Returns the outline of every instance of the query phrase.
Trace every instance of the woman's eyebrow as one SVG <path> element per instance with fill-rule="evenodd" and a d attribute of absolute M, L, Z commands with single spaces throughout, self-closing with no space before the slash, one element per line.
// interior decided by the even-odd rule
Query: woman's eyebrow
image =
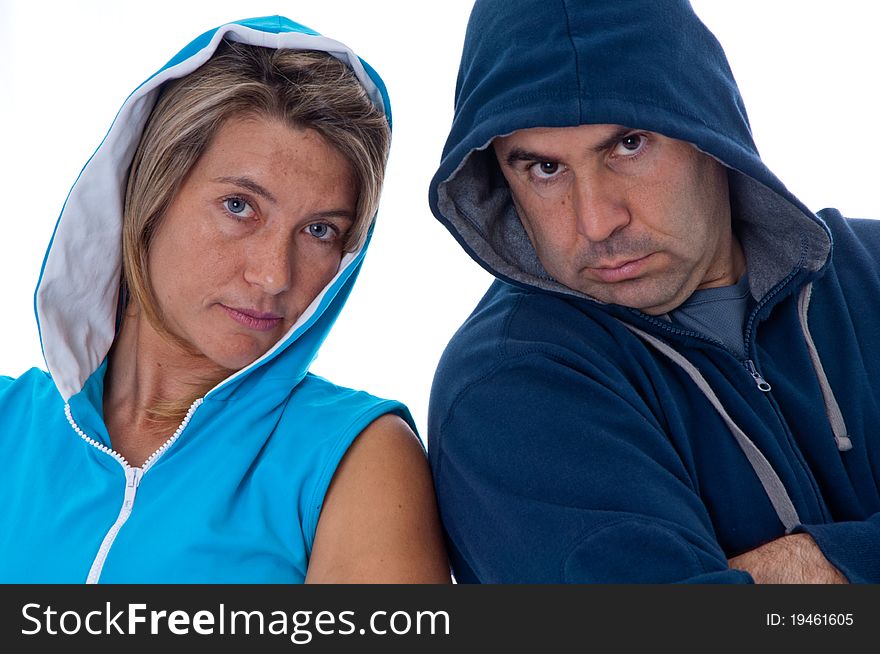
<path fill-rule="evenodd" d="M 352 211 L 345 209 L 332 209 L 321 211 L 311 214 L 310 219 L 329 219 L 333 218 L 342 219 L 354 223 L 355 217 Z"/>
<path fill-rule="evenodd" d="M 248 190 L 255 194 L 267 199 L 271 203 L 276 204 L 277 200 L 274 195 L 251 178 L 242 176 L 243 177 L 220 177 L 212 179 L 214 182 L 227 183 L 239 186 Z"/>

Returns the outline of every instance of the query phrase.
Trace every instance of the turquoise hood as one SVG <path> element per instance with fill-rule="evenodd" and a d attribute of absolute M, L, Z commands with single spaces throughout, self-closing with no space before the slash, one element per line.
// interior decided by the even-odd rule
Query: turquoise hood
<path fill-rule="evenodd" d="M 125 101 L 102 142 L 86 164 L 69 193 L 58 220 L 43 263 L 35 295 L 35 309 L 46 366 L 65 402 L 83 389 L 85 383 L 104 360 L 114 340 L 122 264 L 121 259 L 122 212 L 128 170 L 145 125 L 164 82 L 187 75 L 205 63 L 224 39 L 262 47 L 319 50 L 333 55 L 351 67 L 377 107 L 384 112 L 390 124 L 391 118 L 386 88 L 377 73 L 345 45 L 278 15 L 232 22 L 201 34 L 143 83 Z M 359 250 L 345 254 L 338 272 L 286 334 L 258 360 L 219 383 L 208 395 L 221 400 L 257 370 L 282 379 L 284 389 L 296 385 L 305 375 L 346 300 L 358 275 L 369 240 L 370 234 Z"/>
<path fill-rule="evenodd" d="M 164 81 L 190 73 L 208 59 L 223 38 L 266 47 L 326 51 L 346 62 L 390 121 L 386 91 L 377 75 L 345 46 L 286 19 L 275 16 L 230 23 L 199 36 L 127 98 L 105 138 L 81 172 L 66 201 L 45 259 L 35 299 L 44 356 L 50 373 L 34 368 L 16 379 L 0 376 L 0 441 L 7 463 L 0 485 L 0 583 L 296 583 L 304 581 L 326 492 L 339 464 L 353 441 L 378 417 L 392 412 L 413 424 L 403 404 L 338 386 L 307 371 L 347 298 L 360 269 L 366 246 L 343 257 L 338 272 L 288 332 L 258 360 L 227 378 L 193 404 L 179 428 L 138 468 L 114 450 L 104 419 L 102 402 L 108 352 L 113 342 L 120 280 L 122 211 L 127 172 L 143 128 Z"/>

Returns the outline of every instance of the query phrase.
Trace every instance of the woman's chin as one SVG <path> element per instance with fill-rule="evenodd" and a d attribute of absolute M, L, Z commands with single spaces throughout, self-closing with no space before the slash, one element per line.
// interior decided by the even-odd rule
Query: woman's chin
<path fill-rule="evenodd" d="M 227 370 L 231 373 L 245 368 L 261 357 L 270 347 L 262 347 L 252 343 L 250 347 L 240 348 L 218 348 L 202 349 L 201 354 L 218 367 Z"/>
<path fill-rule="evenodd" d="M 250 365 L 268 351 L 277 341 L 280 335 L 276 334 L 261 334 L 256 337 L 252 334 L 246 334 L 236 331 L 215 331 L 208 337 L 208 329 L 199 330 L 193 329 L 189 333 L 198 333 L 200 337 L 189 339 L 190 347 L 202 357 L 215 366 L 231 373 L 242 369 Z"/>

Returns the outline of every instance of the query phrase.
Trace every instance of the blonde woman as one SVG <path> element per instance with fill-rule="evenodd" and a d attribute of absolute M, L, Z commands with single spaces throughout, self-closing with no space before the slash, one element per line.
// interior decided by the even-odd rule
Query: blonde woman
<path fill-rule="evenodd" d="M 307 370 L 352 288 L 371 234 L 390 140 L 387 98 L 380 78 L 345 46 L 280 17 L 234 22 L 198 37 L 127 99 L 106 137 L 73 186 L 47 252 L 36 295 L 36 310 L 48 372 L 34 369 L 15 380 L 0 378 L 0 442 L 6 459 L 0 485 L 0 582 L 269 582 L 443 582 L 449 579 L 429 472 L 408 411 L 402 404 L 336 386 Z"/>

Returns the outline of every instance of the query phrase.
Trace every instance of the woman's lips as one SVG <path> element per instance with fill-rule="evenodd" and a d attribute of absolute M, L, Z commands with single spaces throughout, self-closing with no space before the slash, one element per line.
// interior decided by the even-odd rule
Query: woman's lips
<path fill-rule="evenodd" d="M 281 317 L 270 313 L 264 313 L 247 309 L 233 308 L 225 305 L 221 305 L 229 317 L 238 323 L 250 329 L 257 331 L 270 331 L 276 328 L 281 321 Z"/>
<path fill-rule="evenodd" d="M 626 261 L 616 266 L 602 267 L 592 267 L 588 268 L 591 275 L 601 281 L 607 283 L 613 283 L 628 280 L 640 276 L 653 253 L 640 258 Z"/>

